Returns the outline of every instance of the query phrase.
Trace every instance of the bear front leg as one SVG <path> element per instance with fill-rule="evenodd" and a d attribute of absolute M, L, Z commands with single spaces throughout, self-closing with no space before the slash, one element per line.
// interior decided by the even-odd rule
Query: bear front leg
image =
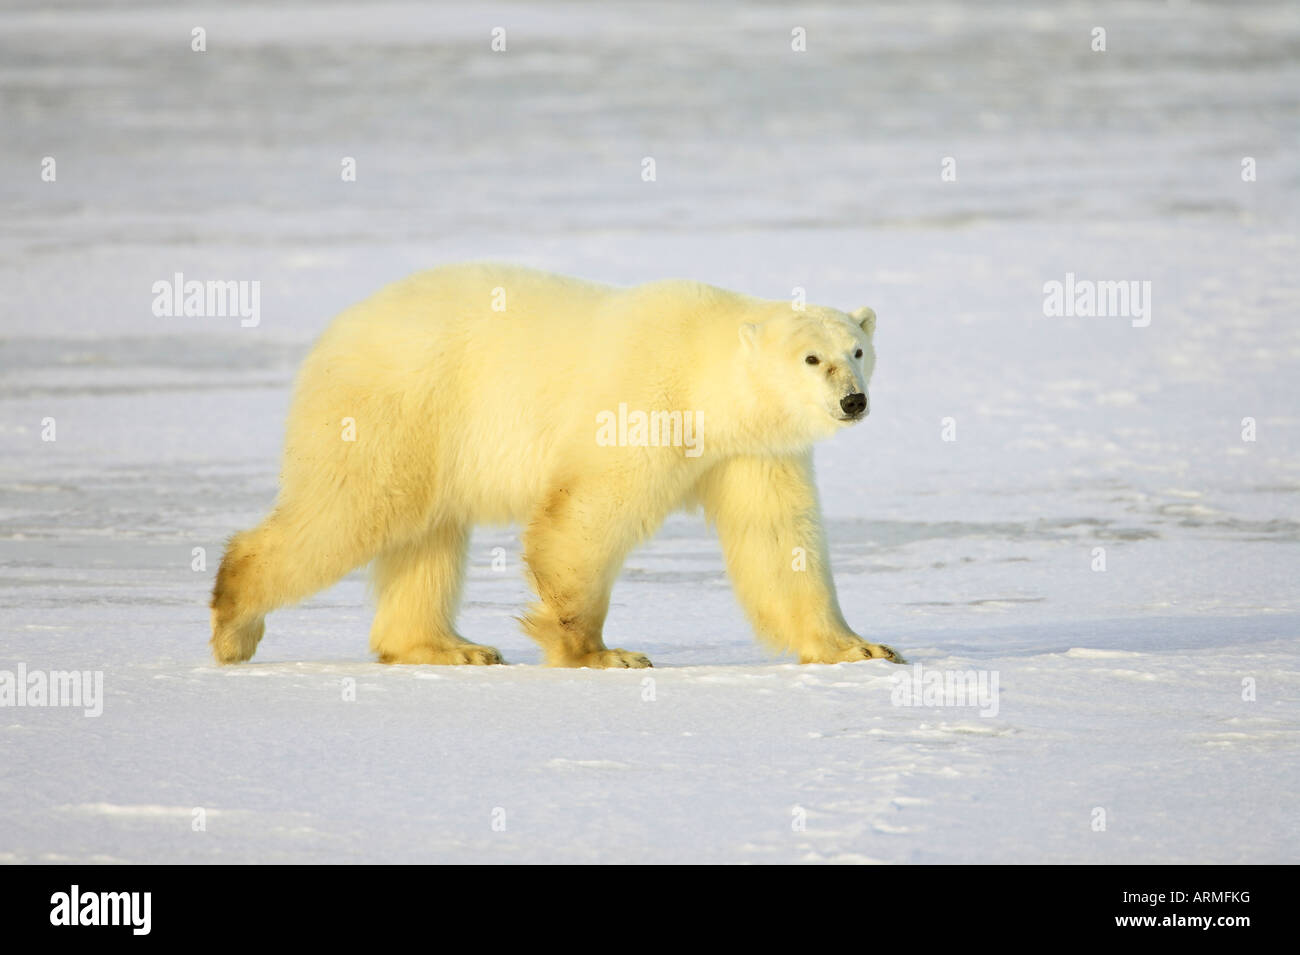
<path fill-rule="evenodd" d="M 838 605 L 820 513 L 810 452 L 788 457 L 737 457 L 717 465 L 701 481 L 696 492 L 709 520 L 716 525 L 735 592 L 761 640 L 779 651 L 795 653 L 801 663 L 835 663 L 879 658 L 902 664 L 905 660 L 889 646 L 867 642 L 849 628 Z"/>
<path fill-rule="evenodd" d="M 638 530 L 598 481 L 591 480 L 581 485 L 570 482 L 556 487 L 549 493 L 530 522 L 524 536 L 524 555 L 530 581 L 539 599 L 522 621 L 525 632 L 543 647 L 546 665 L 558 667 L 641 668 L 652 666 L 647 656 L 626 650 L 605 648 L 602 632 L 614 580 L 629 550 L 638 541 Z"/>

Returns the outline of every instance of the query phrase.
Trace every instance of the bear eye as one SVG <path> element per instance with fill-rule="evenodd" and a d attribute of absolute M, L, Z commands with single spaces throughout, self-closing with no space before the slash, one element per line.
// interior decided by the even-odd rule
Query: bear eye
<path fill-rule="evenodd" d="M 819 360 L 817 356 L 813 355 L 809 355 L 804 359 L 808 365 L 815 365 L 819 364 Z"/>
<path fill-rule="evenodd" d="M 863 354 L 863 350 L 858 348 L 855 353 L 855 358 L 862 358 Z"/>

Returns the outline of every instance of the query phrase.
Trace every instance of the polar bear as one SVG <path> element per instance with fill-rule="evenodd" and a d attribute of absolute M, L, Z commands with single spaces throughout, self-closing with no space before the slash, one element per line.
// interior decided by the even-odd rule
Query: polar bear
<path fill-rule="evenodd" d="M 716 527 L 736 594 L 760 639 L 808 664 L 900 658 L 891 648 L 862 640 L 844 621 L 835 593 L 813 475 L 811 445 L 868 415 L 876 314 L 758 299 L 690 281 L 670 280 L 622 289 L 507 265 L 470 264 L 437 268 L 392 284 L 336 318 L 303 361 L 291 404 L 278 500 L 263 524 L 231 537 L 216 579 L 211 604 L 213 654 L 222 664 L 249 660 L 260 642 L 267 612 L 323 589 L 356 567 L 372 562 L 377 606 L 369 646 L 382 662 L 405 664 L 491 664 L 503 662 L 497 650 L 465 641 L 454 628 L 471 528 L 482 523 L 522 523 L 526 573 L 538 600 L 521 622 L 552 667 L 650 667 L 642 653 L 606 648 L 602 634 L 612 588 L 625 556 L 677 508 L 700 509 Z"/>

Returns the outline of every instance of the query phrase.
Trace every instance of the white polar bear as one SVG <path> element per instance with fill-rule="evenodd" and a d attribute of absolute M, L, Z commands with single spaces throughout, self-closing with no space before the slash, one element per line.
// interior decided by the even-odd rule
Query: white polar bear
<path fill-rule="evenodd" d="M 621 289 L 516 267 L 475 264 L 437 268 L 392 285 L 337 317 L 301 367 L 289 417 L 279 498 L 264 523 L 231 539 L 217 576 L 211 604 L 214 656 L 222 663 L 248 660 L 262 638 L 265 613 L 316 592 L 371 560 L 378 605 L 369 643 L 382 662 L 479 665 L 502 662 L 496 649 L 465 642 L 454 628 L 470 531 L 475 524 L 522 522 L 528 578 L 539 598 L 522 623 L 552 666 L 646 667 L 645 655 L 604 646 L 602 631 L 615 578 L 627 554 L 677 508 L 701 506 L 718 531 L 737 596 L 762 640 L 807 664 L 883 658 L 903 662 L 891 648 L 862 640 L 845 623 L 836 599 L 813 476 L 810 445 L 868 414 L 867 386 L 874 367 L 875 314 L 760 300 L 694 282 L 668 281 Z"/>

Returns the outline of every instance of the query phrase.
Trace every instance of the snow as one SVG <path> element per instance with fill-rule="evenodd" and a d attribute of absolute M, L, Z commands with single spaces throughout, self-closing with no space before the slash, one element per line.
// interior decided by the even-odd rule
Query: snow
<path fill-rule="evenodd" d="M 976 18 L 952 2 L 697 11 L 693 5 L 380 5 L 363 15 L 317 5 L 154 7 L 126 1 L 83 11 L 50 2 L 0 13 L 0 540 L 0 669 L 103 671 L 103 715 L 62 707 L 0 707 L 0 862 L 1297 862 L 1300 705 L 1300 433 L 1295 131 L 1299 21 L 1292 5 L 988 4 Z M 819 448 L 816 461 L 842 607 L 859 632 L 897 647 L 925 672 L 997 675 L 997 707 L 894 705 L 908 669 L 876 664 L 801 667 L 763 655 L 730 593 L 716 542 L 698 516 L 679 515 L 629 560 L 613 598 L 606 640 L 650 655 L 654 671 L 548 671 L 513 619 L 527 601 L 515 528 L 482 528 L 474 537 L 461 631 L 504 652 L 505 668 L 379 667 L 365 653 L 370 611 L 363 574 L 274 616 L 254 663 L 224 670 L 209 663 L 206 600 L 224 537 L 259 520 L 273 499 L 282 423 L 294 368 L 329 317 L 385 282 L 433 264 L 485 256 L 621 283 L 680 275 L 767 296 L 877 309 L 879 361 L 869 419 Z M 173 276 L 262 281 L 261 319 L 154 317 L 151 284 Z M 1078 279 L 1151 281 L 1153 321 L 1043 316 L 1043 283 Z M 1109 52 L 1089 51 L 1093 22 L 1108 25 Z M 191 26 L 208 27 L 209 52 L 189 52 Z M 339 182 L 340 157 L 357 157 L 358 182 Z M 808 53 L 789 52 L 790 29 L 808 28 Z M 488 50 L 494 25 L 508 28 L 508 53 Z M 44 155 L 58 159 L 57 183 L 39 180 Z M 1258 160 L 1258 182 L 1240 180 L 1242 156 Z M 957 182 L 939 180 L 942 157 L 957 158 Z M 657 182 L 641 181 L 642 157 L 656 157 Z"/>

